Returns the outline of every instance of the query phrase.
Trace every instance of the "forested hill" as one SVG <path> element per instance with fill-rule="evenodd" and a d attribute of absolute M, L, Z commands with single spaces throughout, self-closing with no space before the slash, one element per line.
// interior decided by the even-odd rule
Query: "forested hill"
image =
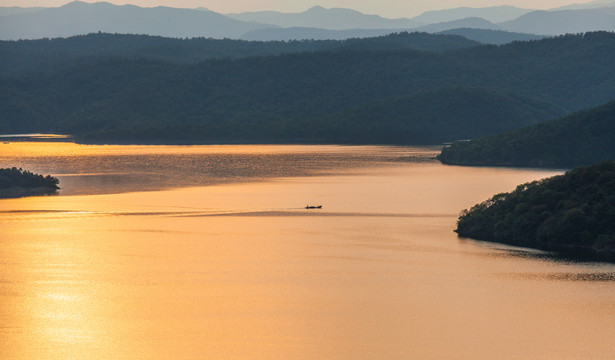
<path fill-rule="evenodd" d="M 502 132 L 545 121 L 566 113 L 561 107 L 522 96 L 513 95 L 483 88 L 461 87 L 452 87 L 425 91 L 398 98 L 390 99 L 323 117 L 316 126 L 312 126 L 315 130 L 310 137 L 325 142 L 337 141 L 347 143 L 390 143 L 435 144 L 445 142 L 455 138 L 467 138 Z"/>
<path fill-rule="evenodd" d="M 75 66 L 120 59 L 149 59 L 177 63 L 197 63 L 205 60 L 219 58 L 239 58 L 251 56 L 262 56 L 292 53 L 348 49 L 374 50 L 396 50 L 409 49 L 438 52 L 481 45 L 480 43 L 458 35 L 435 35 L 424 33 L 413 33 L 403 32 L 372 38 L 340 40 L 268 41 L 249 41 L 225 39 L 198 38 L 182 39 L 143 35 L 114 34 L 96 33 L 66 38 L 11 41 L 0 41 L 0 74 L 9 75 L 31 73 L 49 73 L 68 69 Z"/>
<path fill-rule="evenodd" d="M 585 111 L 581 111 L 566 117 L 507 133 L 476 140 L 456 143 L 449 147 L 444 149 L 438 157 L 443 163 L 462 165 L 486 165 L 540 167 L 558 167 L 563 168 L 593 164 L 610 159 L 615 159 L 615 100 L 602 106 Z"/>
<path fill-rule="evenodd" d="M 267 118 L 265 114 L 260 115 L 266 120 L 254 121 L 232 121 L 210 122 L 205 125 L 170 124 L 127 129 L 123 128 L 108 128 L 104 130 L 87 132 L 80 137 L 81 142 L 145 142 L 162 143 L 171 139 L 175 142 L 193 143 L 205 138 L 212 142 L 257 142 L 272 143 L 287 142 L 357 144 L 431 144 L 440 143 L 461 135 L 476 134 L 490 134 L 548 120 L 565 111 L 553 105 L 528 98 L 501 93 L 489 89 L 456 87 L 419 92 L 410 95 L 360 107 L 344 112 L 310 118 L 304 117 L 277 120 Z M 467 106 L 469 103 L 481 106 Z"/>
<path fill-rule="evenodd" d="M 498 195 L 463 212 L 458 221 L 456 232 L 463 237 L 554 251 L 559 251 L 575 257 L 592 257 L 606 260 L 615 261 L 615 162 L 609 161 L 593 166 L 574 169 L 566 174 L 518 186 L 513 192 Z"/>
<path fill-rule="evenodd" d="M 235 59 L 217 59 L 194 64 L 179 64 L 156 60 L 112 60 L 88 64 L 50 74 L 5 77 L 0 79 L 0 132 L 46 131 L 90 136 L 98 141 L 106 141 L 105 136 L 115 134 L 112 141 L 151 141 L 158 138 L 160 142 L 337 142 L 336 138 L 323 139 L 313 135 L 325 119 L 356 129 L 381 120 L 368 114 L 369 104 L 387 105 L 400 110 L 391 112 L 388 120 L 407 128 L 422 115 L 408 116 L 394 99 L 444 88 L 478 88 L 514 98 L 530 98 L 539 113 L 546 114 L 546 109 L 572 111 L 606 102 L 615 94 L 615 34 L 602 32 L 568 36 L 527 42 L 517 42 L 502 46 L 481 46 L 438 53 L 409 50 L 373 50 L 351 49 Z M 487 134 L 478 130 L 477 121 L 486 123 L 504 121 L 496 112 L 486 111 L 473 123 L 464 124 L 462 118 L 448 117 L 457 127 L 466 128 L 463 137 L 477 137 Z M 461 113 L 468 108 L 481 107 L 481 101 L 471 101 L 463 95 L 453 111 Z M 459 134 L 449 134 L 440 138 L 446 141 L 459 140 Z M 410 136 L 395 143 L 412 143 L 416 141 Z M 386 143 L 393 140 L 383 136 L 378 142 Z M 367 140 L 356 138 L 347 141 L 361 143 Z M 445 123 L 436 133 L 451 125 Z M 558 110 L 552 116 L 562 115 Z M 346 115 L 332 118 L 333 114 Z"/>

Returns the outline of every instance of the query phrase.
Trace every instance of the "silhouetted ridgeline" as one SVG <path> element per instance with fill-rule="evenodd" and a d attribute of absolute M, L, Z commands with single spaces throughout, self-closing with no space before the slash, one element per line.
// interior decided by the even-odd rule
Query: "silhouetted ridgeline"
<path fill-rule="evenodd" d="M 0 198 L 27 196 L 49 194 L 54 193 L 58 188 L 59 181 L 56 177 L 38 175 L 22 169 L 13 167 L 11 168 L 0 169 Z"/>
<path fill-rule="evenodd" d="M 409 50 L 370 50 L 387 47 L 383 44 L 357 46 L 350 49 L 234 59 L 216 59 L 194 64 L 171 63 L 160 60 L 134 59 L 110 60 L 83 64 L 70 69 L 42 75 L 16 75 L 0 78 L 0 130 L 7 133 L 44 132 L 76 134 L 79 141 L 197 143 L 220 142 L 280 142 L 423 143 L 427 141 L 451 141 L 482 136 L 559 116 L 565 112 L 605 103 L 615 92 L 615 34 L 599 32 L 497 46 L 480 46 L 438 53 Z M 439 124 L 434 118 L 434 109 L 439 102 L 445 103 L 449 116 Z M 504 101 L 504 117 L 500 115 L 488 97 L 498 97 Z M 454 125 L 461 132 L 452 134 L 448 129 Z M 459 89 L 458 93 L 438 89 Z M 444 101 L 429 97 L 445 96 Z M 387 112 L 385 120 L 378 112 Z M 517 121 L 526 115 L 528 120 Z"/>
<path fill-rule="evenodd" d="M 463 212 L 458 221 L 457 233 L 463 237 L 560 252 L 573 257 L 587 257 L 615 261 L 615 162 L 609 161 L 594 166 L 577 168 L 562 175 L 518 186 L 513 192 L 498 195 Z"/>
<path fill-rule="evenodd" d="M 615 100 L 602 106 L 579 112 L 563 118 L 525 128 L 512 132 L 470 141 L 456 143 L 444 149 L 437 158 L 445 164 L 470 165 L 519 166 L 532 167 L 570 167 L 593 164 L 610 159 L 615 159 Z"/>
<path fill-rule="evenodd" d="M 143 35 L 112 34 L 96 33 L 65 38 L 11 41 L 0 41 L 0 74 L 11 75 L 33 73 L 51 73 L 77 66 L 119 59 L 152 59 L 175 63 L 194 63 L 217 58 L 240 58 L 252 56 L 263 56 L 293 53 L 350 49 L 375 50 L 394 50 L 409 49 L 438 52 L 480 45 L 480 43 L 455 34 L 447 35 L 435 35 L 424 33 L 412 33 L 402 32 L 379 37 L 343 40 L 265 41 L 249 41 L 225 39 L 198 38 L 182 39 Z"/>

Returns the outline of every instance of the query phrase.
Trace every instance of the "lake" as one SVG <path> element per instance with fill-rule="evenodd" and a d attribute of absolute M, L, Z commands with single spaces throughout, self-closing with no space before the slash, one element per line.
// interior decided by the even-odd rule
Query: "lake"
<path fill-rule="evenodd" d="M 537 251 L 458 238 L 453 231 L 459 211 L 521 183 L 562 173 L 556 170 L 457 167 L 440 165 L 434 158 L 438 147 L 316 146 L 114 146 L 79 145 L 68 142 L 13 142 L 0 145 L 0 167 L 15 166 L 61 178 L 59 195 L 0 200 L 0 359 L 611 359 L 615 357 L 615 268 L 614 264 L 567 262 Z M 305 210 L 305 205 L 323 205 L 322 209 Z"/>

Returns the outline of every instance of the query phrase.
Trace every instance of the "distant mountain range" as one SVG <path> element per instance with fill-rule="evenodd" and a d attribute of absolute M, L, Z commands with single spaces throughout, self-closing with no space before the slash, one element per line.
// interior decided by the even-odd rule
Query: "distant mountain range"
<path fill-rule="evenodd" d="M 206 9 L 181 9 L 166 7 L 143 8 L 131 5 L 120 6 L 103 2 L 95 3 L 73 2 L 57 8 L 32 8 L 10 7 L 0 8 L 0 40 L 32 39 L 66 37 L 97 32 L 154 35 L 179 38 L 205 37 L 221 39 L 225 38 L 253 40 L 330 39 L 379 36 L 394 32 L 407 31 L 421 31 L 434 33 L 456 29 L 472 29 L 495 30 L 529 34 L 552 35 L 600 30 L 615 31 L 615 0 L 600 0 L 584 4 L 573 5 L 549 11 L 536 11 L 509 6 L 474 8 L 464 7 L 446 10 L 430 11 L 413 18 L 388 19 L 375 15 L 366 15 L 350 9 L 327 9 L 318 6 L 299 13 L 285 13 L 269 11 L 223 15 Z M 500 36 L 499 40 L 488 43 L 500 43 L 506 36 Z M 519 41 L 517 36 L 508 37 Z"/>
<path fill-rule="evenodd" d="M 597 0 L 595 1 L 589 1 L 591 2 L 573 4 L 552 9 L 550 10 L 570 10 L 589 9 L 593 9 L 605 7 L 610 7 L 615 6 L 615 0 Z"/>
<path fill-rule="evenodd" d="M 302 27 L 307 28 L 316 28 L 330 30 L 363 29 L 412 29 L 424 24 L 424 22 L 419 22 L 412 19 L 389 19 L 374 15 L 366 15 L 354 10 L 337 8 L 327 9 L 319 6 L 315 6 L 304 12 L 298 13 L 283 13 L 271 11 L 257 12 L 251 12 L 236 14 L 227 14 L 228 17 L 238 20 L 249 22 L 255 22 L 274 25 L 279 27 L 290 28 Z"/>
<path fill-rule="evenodd" d="M 303 40 L 343 40 L 355 38 L 362 38 L 377 37 L 390 34 L 393 32 L 404 32 L 407 30 L 397 29 L 366 29 L 344 30 L 329 30 L 313 28 L 265 28 L 251 31 L 241 36 L 241 40 L 254 41 L 280 41 Z M 442 26 L 438 27 L 434 26 L 429 32 L 434 34 L 453 35 L 458 35 L 483 44 L 494 44 L 499 45 L 508 43 L 514 41 L 522 41 L 537 40 L 545 37 L 544 36 L 498 30 L 472 28 L 470 24 L 459 22 L 454 22 L 456 26 Z M 440 28 L 445 30 L 438 31 Z M 469 27 L 462 27 L 465 25 Z"/>
<path fill-rule="evenodd" d="M 406 30 L 402 29 L 359 29 L 333 30 L 309 27 L 291 27 L 287 28 L 268 28 L 252 30 L 242 35 L 239 39 L 250 41 L 280 41 L 303 40 L 342 40 L 354 38 L 363 38 L 376 37 Z"/>
<path fill-rule="evenodd" d="M 28 12 L 2 16 L 0 23 L 0 39 L 7 40 L 65 37 L 96 32 L 155 35 L 180 38 L 187 37 L 238 38 L 242 33 L 261 28 L 272 27 L 268 25 L 238 21 L 214 12 L 163 7 L 143 8 L 131 5 L 124 5 L 120 6 L 102 2 L 92 4 L 75 1 L 58 8 L 48 8 L 33 12 Z"/>
<path fill-rule="evenodd" d="M 615 7 L 609 7 L 593 9 L 568 10 L 548 11 L 534 11 L 513 20 L 498 24 L 505 30 L 527 33 L 533 33 L 547 35 L 555 35 L 567 33 L 578 33 L 597 30 L 615 31 Z"/>
<path fill-rule="evenodd" d="M 490 22 L 496 23 L 513 20 L 518 17 L 532 11 L 531 9 L 524 9 L 511 6 L 496 6 L 494 7 L 476 8 L 462 7 L 444 10 L 428 11 L 416 17 L 412 18 L 412 20 L 425 24 L 434 24 L 442 22 L 448 22 L 461 19 L 475 17 L 481 18 Z"/>
<path fill-rule="evenodd" d="M 491 30 L 503 30 L 502 28 L 484 19 L 477 17 L 470 17 L 462 19 L 455 20 L 433 24 L 422 26 L 414 30 L 419 31 L 427 32 L 431 33 L 445 31 L 453 29 L 464 28 L 484 29 Z"/>

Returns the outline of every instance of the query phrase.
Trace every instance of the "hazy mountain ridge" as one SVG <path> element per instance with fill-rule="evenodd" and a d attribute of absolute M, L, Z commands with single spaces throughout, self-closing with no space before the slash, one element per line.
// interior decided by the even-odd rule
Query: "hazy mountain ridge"
<path fill-rule="evenodd" d="M 381 36 L 400 31 L 406 31 L 401 29 L 360 29 L 332 30 L 309 27 L 291 27 L 287 28 L 269 28 L 253 30 L 243 34 L 240 38 L 247 41 L 282 41 L 305 40 L 343 40 L 355 38 L 365 38 Z"/>
<path fill-rule="evenodd" d="M 271 26 L 258 24 L 241 22 L 213 12 L 164 7 L 144 8 L 131 5 L 116 5 L 101 2 L 92 4 L 75 1 L 58 8 L 48 8 L 35 12 L 4 16 L 0 24 L 0 38 L 6 40 L 50 38 L 59 37 L 65 37 L 96 32 L 135 34 L 144 34 L 183 38 L 189 37 L 238 38 L 241 34 L 256 29 Z"/>
<path fill-rule="evenodd" d="M 328 39 L 337 40 L 344 40 L 356 38 L 362 38 L 377 37 L 397 32 L 391 29 L 341 30 L 326 30 L 314 28 L 271 28 L 254 30 L 242 35 L 241 39 L 249 41 L 282 41 L 305 40 L 324 40 Z M 447 26 L 435 27 L 430 31 L 427 32 L 439 35 L 458 35 L 483 44 L 495 44 L 500 45 L 515 41 L 539 40 L 546 36 L 523 33 L 517 33 L 501 30 L 494 30 L 483 28 L 451 27 L 453 24 L 457 26 L 464 24 L 457 22 L 452 22 Z M 493 25 L 484 27 L 497 27 Z"/>
<path fill-rule="evenodd" d="M 615 31 L 615 6 L 595 9 L 566 10 L 554 11 L 535 11 L 524 15 L 514 20 L 497 24 L 507 31 L 545 35 L 555 35 L 569 33 L 577 33 L 602 30 L 605 31 Z"/>
<path fill-rule="evenodd" d="M 271 11 L 257 12 L 251 12 L 236 14 L 225 14 L 229 17 L 238 20 L 256 22 L 264 24 L 270 24 L 286 28 L 316 28 L 328 30 L 369 29 L 410 29 L 424 24 L 410 19 L 389 19 L 381 17 L 377 15 L 367 15 L 354 10 L 337 8 L 326 9 L 320 6 L 315 6 L 303 12 L 297 13 L 283 13 Z"/>
<path fill-rule="evenodd" d="M 615 30 L 612 20 L 613 16 L 610 7 L 615 7 L 615 0 L 601 0 L 584 4 L 547 10 L 524 9 L 511 6 L 500 6 L 477 8 L 462 7 L 451 9 L 429 11 L 415 17 L 407 19 L 384 19 L 392 22 L 385 26 L 383 22 L 373 22 L 368 25 L 367 19 L 374 15 L 363 15 L 353 10 L 341 9 L 325 9 L 321 7 L 315 7 L 303 13 L 295 14 L 276 13 L 276 19 L 272 23 L 284 28 L 293 27 L 325 28 L 331 30 L 366 29 L 384 29 L 388 28 L 434 32 L 443 31 L 456 28 L 472 28 L 510 31 L 520 33 L 530 33 L 540 35 L 557 35 L 601 30 L 610 31 Z M 310 12 L 319 13 L 321 17 L 329 17 L 335 22 L 335 13 L 352 13 L 355 17 L 355 22 L 337 22 L 346 25 L 334 26 L 330 24 L 319 23 L 315 20 L 310 21 L 306 18 L 292 22 L 299 16 Z M 258 19 L 263 23 L 267 23 L 267 17 L 259 18 L 257 13 L 246 13 L 244 18 Z M 401 21 L 410 21 L 417 24 L 409 29 L 408 24 Z M 242 14 L 235 14 L 238 18 L 242 18 Z"/>
<path fill-rule="evenodd" d="M 552 11 L 533 11 L 513 7 L 461 8 L 428 12 L 416 18 L 387 19 L 376 15 L 367 15 L 348 9 L 314 7 L 302 13 L 261 12 L 225 15 L 207 10 L 169 8 L 165 7 L 143 8 L 131 5 L 114 5 L 107 3 L 85 3 L 76 1 L 57 8 L 1 8 L 0 39 L 10 40 L 67 37 L 95 32 L 143 34 L 182 38 L 202 37 L 267 40 L 314 39 L 342 39 L 360 36 L 386 35 L 388 29 L 392 32 L 411 30 L 418 31 L 439 32 L 457 28 L 473 28 L 550 35 L 600 30 L 615 30 L 612 9 L 608 8 Z M 426 18 L 435 23 L 424 24 Z M 515 19 L 502 22 L 498 21 L 511 18 Z"/>
<path fill-rule="evenodd" d="M 588 9 L 592 9 L 615 6 L 615 0 L 597 0 L 589 2 L 573 4 L 565 6 L 554 8 L 549 10 L 569 10 Z"/>
<path fill-rule="evenodd" d="M 453 21 L 468 18 L 481 18 L 492 23 L 498 23 L 515 19 L 522 15 L 534 11 L 531 9 L 525 9 L 512 6 L 495 6 L 491 7 L 475 8 L 467 7 L 463 7 L 441 10 L 428 11 L 418 16 L 412 18 L 412 20 L 426 24 L 434 24 Z"/>
<path fill-rule="evenodd" d="M 397 30 L 408 30 L 432 32 L 439 32 L 459 28 L 470 28 L 508 31 L 518 33 L 535 34 L 540 36 L 603 30 L 608 31 L 615 31 L 614 16 L 611 7 L 615 7 L 615 2 L 610 1 L 598 1 L 564 9 L 540 10 L 524 9 L 508 6 L 502 6 L 479 8 L 472 8 L 464 7 L 444 10 L 430 11 L 410 19 L 396 19 L 387 26 L 382 26 L 383 22 L 366 24 L 366 19 L 371 15 L 363 15 L 364 19 L 359 22 L 360 14 L 355 11 L 349 11 L 356 16 L 355 22 L 338 22 L 340 26 L 336 27 L 331 25 L 303 19 L 299 22 L 291 20 L 300 14 L 291 14 L 276 13 L 276 19 L 273 23 L 283 28 L 293 28 L 289 30 L 282 29 L 274 30 L 260 30 L 252 32 L 260 35 L 245 34 L 245 38 L 264 40 L 269 32 L 278 39 L 291 39 L 293 35 L 302 38 L 308 38 L 312 35 L 321 40 L 324 36 L 335 36 L 341 38 L 348 36 L 341 33 L 320 31 L 315 29 L 343 30 L 356 29 L 382 29 L 393 28 Z M 334 21 L 334 13 L 339 12 L 343 13 L 345 9 L 325 9 L 321 7 L 315 7 L 303 13 L 319 12 L 322 17 L 330 17 Z M 418 25 L 411 28 L 400 20 L 410 20 Z M 265 17 L 257 18 L 257 13 L 248 13 L 254 19 L 258 18 L 263 23 L 267 22 Z M 308 28 L 316 28 L 310 32 L 306 29 L 298 32 L 297 27 Z M 241 14 L 235 14 L 239 19 Z M 362 32 L 356 31 L 359 36 Z"/>
<path fill-rule="evenodd" d="M 462 28 L 469 28 L 491 30 L 502 30 L 501 27 L 486 20 L 481 18 L 475 17 L 470 17 L 462 19 L 439 23 L 422 26 L 416 29 L 418 31 L 423 31 L 433 33 Z"/>

